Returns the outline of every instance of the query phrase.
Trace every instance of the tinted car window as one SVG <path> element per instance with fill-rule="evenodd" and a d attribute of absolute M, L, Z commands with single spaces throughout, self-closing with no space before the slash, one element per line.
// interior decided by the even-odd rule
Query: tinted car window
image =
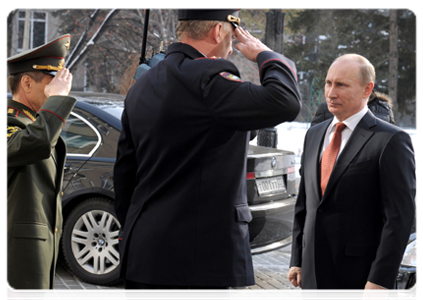
<path fill-rule="evenodd" d="M 85 122 L 74 115 L 70 115 L 62 131 L 61 136 L 66 142 L 68 154 L 89 154 L 96 146 L 99 140 L 97 133 Z"/>

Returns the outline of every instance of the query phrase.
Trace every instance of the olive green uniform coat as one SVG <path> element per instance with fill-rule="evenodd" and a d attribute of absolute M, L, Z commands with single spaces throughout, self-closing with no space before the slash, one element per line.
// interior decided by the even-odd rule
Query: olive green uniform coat
<path fill-rule="evenodd" d="M 21 289 L 52 289 L 59 248 L 59 244 L 62 228 L 61 194 L 64 164 L 66 156 L 66 146 L 60 135 L 63 126 L 76 101 L 73 97 L 53 96 L 48 98 L 46 102 L 37 113 L 19 102 L 8 99 L 7 137 L 8 189 L 7 212 L 7 245 L 8 249 L 7 260 L 7 266 L 8 282 L 12 288 Z"/>

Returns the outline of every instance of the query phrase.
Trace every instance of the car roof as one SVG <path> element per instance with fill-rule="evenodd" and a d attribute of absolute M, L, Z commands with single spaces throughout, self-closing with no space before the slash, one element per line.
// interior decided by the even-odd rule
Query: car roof
<path fill-rule="evenodd" d="M 125 95 L 117 94 L 106 93 L 86 92 L 79 92 L 71 91 L 69 96 L 73 97 L 77 99 L 75 106 L 84 110 L 98 117 L 120 131 L 122 129 L 120 117 L 123 110 L 124 106 Z M 8 98 L 12 99 L 11 93 L 7 93 Z"/>
<path fill-rule="evenodd" d="M 114 94 L 104 93 L 82 92 L 72 92 L 68 95 L 77 99 L 76 107 L 80 108 L 98 117 L 112 126 L 121 131 L 121 122 L 120 118 L 124 107 L 124 103 L 125 95 Z"/>

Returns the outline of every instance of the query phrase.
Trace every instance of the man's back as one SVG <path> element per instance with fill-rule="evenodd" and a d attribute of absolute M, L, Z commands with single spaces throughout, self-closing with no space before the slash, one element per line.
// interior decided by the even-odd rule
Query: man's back
<path fill-rule="evenodd" d="M 250 129 L 278 124 L 289 118 L 295 118 L 300 106 L 298 89 L 282 100 L 279 91 L 274 92 L 282 103 L 289 102 L 298 105 L 290 110 L 276 103 L 260 104 L 261 100 L 269 95 L 253 97 L 243 95 L 264 93 L 264 88 L 241 82 L 236 66 L 226 60 L 205 58 L 197 50 L 185 44 L 179 43 L 170 46 L 166 58 L 140 78 L 128 94 L 122 119 L 123 130 L 115 169 L 116 199 L 133 199 L 129 202 L 117 203 L 116 210 L 124 229 L 121 253 L 129 262 L 124 271 L 127 279 L 139 282 L 172 285 L 242 286 L 255 284 L 249 245 L 248 223 L 252 218 L 248 207 L 246 193 L 246 158 Z M 136 167 L 127 167 L 131 160 Z M 273 106 L 279 107 L 279 111 L 274 111 Z M 296 84 L 287 79 L 295 88 Z M 227 73 L 234 75 L 228 79 Z M 126 178 L 134 176 L 132 181 Z"/>

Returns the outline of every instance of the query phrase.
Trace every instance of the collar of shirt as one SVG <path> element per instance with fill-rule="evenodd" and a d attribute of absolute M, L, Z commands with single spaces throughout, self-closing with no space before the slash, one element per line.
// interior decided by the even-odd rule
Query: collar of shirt
<path fill-rule="evenodd" d="M 351 130 L 351 132 L 354 131 L 354 130 L 357 125 L 368 111 L 369 110 L 367 106 L 367 104 L 364 108 L 357 113 L 351 116 L 342 122 L 343 123 L 347 126 L 347 128 Z M 340 122 L 336 117 L 334 117 L 332 122 L 328 129 L 330 132 L 334 131 L 334 128 L 336 124 Z"/>
<path fill-rule="evenodd" d="M 342 122 L 347 126 L 342 132 L 342 138 L 340 150 L 337 156 L 341 153 L 357 125 L 368 111 L 367 104 L 362 110 Z M 333 136 L 335 129 L 336 124 L 340 122 L 335 116 L 331 123 L 328 127 L 326 132 L 322 149 L 320 158 L 322 156 L 324 151 L 328 146 Z"/>

